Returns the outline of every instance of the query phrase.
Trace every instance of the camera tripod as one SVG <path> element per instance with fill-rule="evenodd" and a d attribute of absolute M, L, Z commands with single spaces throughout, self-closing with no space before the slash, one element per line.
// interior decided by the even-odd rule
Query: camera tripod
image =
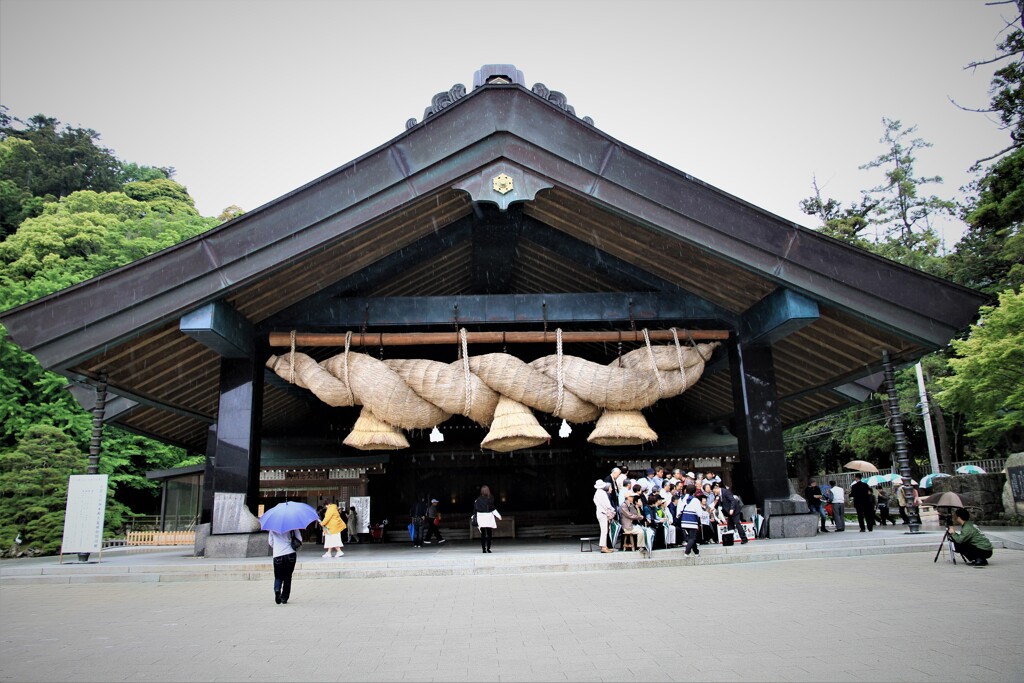
<path fill-rule="evenodd" d="M 950 560 L 955 566 L 956 562 L 956 553 L 954 543 L 948 527 L 945 530 L 944 535 L 938 547 L 933 563 L 937 562 L 939 556 L 944 548 L 948 547 Z"/>

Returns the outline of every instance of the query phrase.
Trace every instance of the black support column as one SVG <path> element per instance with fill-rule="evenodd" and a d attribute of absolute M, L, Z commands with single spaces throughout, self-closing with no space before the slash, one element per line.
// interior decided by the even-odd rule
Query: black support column
<path fill-rule="evenodd" d="M 767 345 L 745 343 L 732 338 L 729 349 L 737 437 L 741 462 L 734 472 L 734 485 L 749 503 L 751 494 L 763 512 L 765 499 L 788 498 L 789 487 L 771 348 Z"/>
<path fill-rule="evenodd" d="M 214 492 L 245 493 L 247 506 L 255 514 L 258 500 L 263 383 L 263 368 L 251 358 L 222 358 L 220 372 L 220 395 L 213 466 Z"/>

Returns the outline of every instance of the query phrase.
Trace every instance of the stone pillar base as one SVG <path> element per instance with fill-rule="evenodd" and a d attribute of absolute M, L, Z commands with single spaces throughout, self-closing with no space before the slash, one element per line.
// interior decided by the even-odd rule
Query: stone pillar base
<path fill-rule="evenodd" d="M 777 514 L 768 518 L 769 538 L 785 538 L 812 537 L 816 535 L 820 521 L 820 516 L 815 513 L 806 513 L 802 514 Z"/>
<path fill-rule="evenodd" d="M 205 557 L 210 558 L 241 558 L 269 556 L 271 552 L 268 540 L 268 532 L 262 532 L 216 534 L 212 534 L 206 538 Z"/>
<path fill-rule="evenodd" d="M 196 526 L 195 529 L 194 552 L 194 556 L 201 557 L 205 555 L 205 549 L 211 530 L 211 523 L 204 523 Z"/>

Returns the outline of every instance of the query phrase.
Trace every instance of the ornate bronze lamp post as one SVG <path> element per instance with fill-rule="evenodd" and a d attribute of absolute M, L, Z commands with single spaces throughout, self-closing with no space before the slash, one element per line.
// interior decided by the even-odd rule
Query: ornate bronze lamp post
<path fill-rule="evenodd" d="M 894 382 L 894 372 L 889 353 L 886 349 L 882 354 L 883 358 L 883 374 L 893 433 L 895 440 L 897 459 L 902 480 L 902 487 L 907 506 L 907 511 L 910 518 L 909 533 L 920 533 L 920 520 L 918 507 L 912 504 L 914 500 L 914 495 L 906 436 L 904 430 Z"/>

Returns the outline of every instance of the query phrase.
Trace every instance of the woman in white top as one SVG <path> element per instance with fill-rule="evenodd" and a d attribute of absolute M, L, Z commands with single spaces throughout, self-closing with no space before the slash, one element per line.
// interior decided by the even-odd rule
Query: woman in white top
<path fill-rule="evenodd" d="M 696 486 L 690 483 L 686 490 L 686 497 L 679 502 L 683 505 L 679 509 L 678 515 L 680 519 L 680 525 L 683 531 L 686 543 L 684 555 L 694 554 L 699 556 L 699 550 L 696 546 L 700 524 L 700 518 L 703 508 L 696 496 Z"/>
<path fill-rule="evenodd" d="M 299 530 L 294 530 L 287 532 L 270 531 L 268 540 L 272 549 L 274 572 L 274 586 L 275 604 L 287 604 L 290 595 L 291 583 L 297 557 L 296 549 L 291 543 L 294 538 L 301 545 L 302 537 Z"/>
<path fill-rule="evenodd" d="M 597 480 L 594 486 L 595 490 L 594 499 L 596 514 L 600 529 L 600 549 L 602 553 L 610 553 L 615 551 L 611 549 L 607 545 L 609 526 L 609 521 L 615 517 L 615 509 L 612 504 L 610 498 L 612 485 L 602 480 Z"/>

